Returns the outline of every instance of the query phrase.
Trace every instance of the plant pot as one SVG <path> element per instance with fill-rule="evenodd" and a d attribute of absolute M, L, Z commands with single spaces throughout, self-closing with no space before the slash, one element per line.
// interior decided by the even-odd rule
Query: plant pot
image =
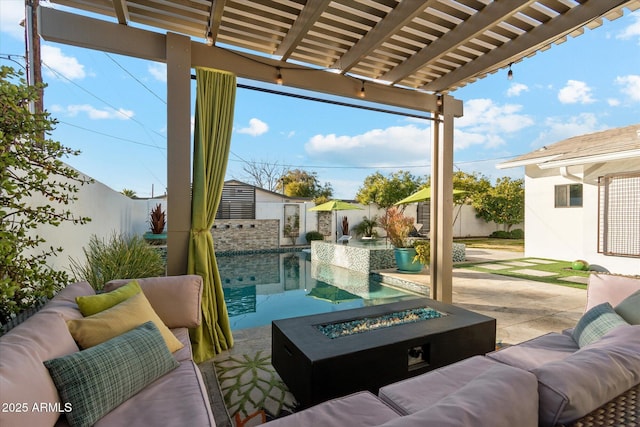
<path fill-rule="evenodd" d="M 394 248 L 394 254 L 395 258 L 397 267 L 400 272 L 415 273 L 421 272 L 423 268 L 423 264 L 419 262 L 413 262 L 413 258 L 414 258 L 416 254 L 416 250 L 413 248 Z"/>
<path fill-rule="evenodd" d="M 154 245 L 164 245 L 166 244 L 167 236 L 167 232 L 156 234 L 150 232 L 146 232 L 143 236 L 143 237 L 149 244 Z"/>

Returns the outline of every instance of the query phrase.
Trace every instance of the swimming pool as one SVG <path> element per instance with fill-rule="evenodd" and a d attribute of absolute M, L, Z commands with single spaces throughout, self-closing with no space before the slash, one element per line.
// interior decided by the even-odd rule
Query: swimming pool
<path fill-rule="evenodd" d="M 267 325 L 273 320 L 328 312 L 388 303 L 416 298 L 417 295 L 381 284 L 370 279 L 370 275 L 322 263 L 311 262 L 307 253 L 300 252 L 290 253 L 267 253 L 243 255 L 218 255 L 217 259 L 232 330 L 237 330 Z"/>

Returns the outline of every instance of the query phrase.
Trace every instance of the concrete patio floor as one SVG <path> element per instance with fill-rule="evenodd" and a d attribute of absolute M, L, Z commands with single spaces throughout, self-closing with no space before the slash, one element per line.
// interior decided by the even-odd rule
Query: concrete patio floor
<path fill-rule="evenodd" d="M 558 332 L 574 326 L 580 318 L 586 303 L 586 290 L 580 289 L 474 271 L 469 269 L 453 268 L 453 304 L 495 318 L 497 322 L 497 342 L 506 345 L 516 344 L 549 332 Z M 260 350 L 271 351 L 271 325 L 263 327 L 234 331 L 235 346 L 225 354 L 243 354 Z M 467 252 L 467 262 L 496 261 L 523 258 L 523 253 L 469 248 Z M 380 274 L 396 277 L 426 286 L 429 286 L 429 276 L 425 274 L 403 274 L 393 270 L 386 270 Z"/>

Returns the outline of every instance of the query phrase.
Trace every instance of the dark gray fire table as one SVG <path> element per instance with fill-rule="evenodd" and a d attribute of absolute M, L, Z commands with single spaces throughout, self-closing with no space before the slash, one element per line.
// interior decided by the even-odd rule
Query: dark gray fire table
<path fill-rule="evenodd" d="M 382 386 L 444 366 L 475 355 L 485 354 L 495 349 L 496 331 L 496 320 L 492 318 L 458 307 L 423 298 L 393 303 L 272 321 L 272 364 L 303 408 L 336 397 L 363 390 L 369 390 L 375 394 Z M 333 324 L 356 319 L 369 318 L 426 306 L 447 315 L 442 317 L 391 326 L 336 338 L 330 338 L 318 329 L 317 325 Z"/>

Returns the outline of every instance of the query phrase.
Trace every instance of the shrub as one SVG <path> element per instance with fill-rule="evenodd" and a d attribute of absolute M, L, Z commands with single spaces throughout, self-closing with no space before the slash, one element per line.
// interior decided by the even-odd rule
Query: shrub
<path fill-rule="evenodd" d="M 371 218 L 363 217 L 363 221 L 357 224 L 354 228 L 357 236 L 366 236 L 377 237 L 377 233 L 374 229 L 378 226 L 378 221 L 376 216 Z"/>
<path fill-rule="evenodd" d="M 419 262 L 424 265 L 428 266 L 430 262 L 430 240 L 416 240 L 414 243 L 414 248 L 416 251 L 416 256 L 414 257 L 413 262 Z"/>
<path fill-rule="evenodd" d="M 118 279 L 128 279 L 159 276 L 165 274 L 165 266 L 159 251 L 148 245 L 142 237 L 138 236 L 129 237 L 114 233 L 106 240 L 101 240 L 96 235 L 91 236 L 88 247 L 82 249 L 86 258 L 82 264 L 79 260 L 71 259 L 71 270 L 76 280 L 87 280 L 95 290 L 102 290 L 105 284 L 111 280 Z"/>
<path fill-rule="evenodd" d="M 324 236 L 318 231 L 311 231 L 307 233 L 306 234 L 305 236 L 307 243 L 311 243 L 311 241 L 316 240 L 324 240 Z"/>
<path fill-rule="evenodd" d="M 502 230 L 496 230 L 498 231 L 494 231 L 489 237 L 494 238 L 508 239 L 512 237 L 511 236 L 510 232 Z"/>
<path fill-rule="evenodd" d="M 514 229 L 510 231 L 511 237 L 513 239 L 523 239 L 524 237 L 524 230 L 520 229 Z"/>

